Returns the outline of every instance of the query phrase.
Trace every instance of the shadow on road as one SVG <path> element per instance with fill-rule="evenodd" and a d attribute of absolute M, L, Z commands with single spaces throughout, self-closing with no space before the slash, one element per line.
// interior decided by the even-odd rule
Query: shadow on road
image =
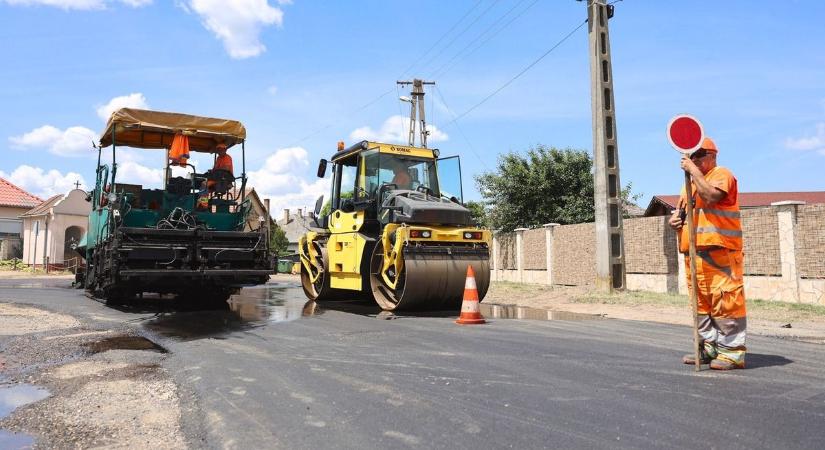
<path fill-rule="evenodd" d="M 752 353 L 748 353 L 746 357 L 746 368 L 751 369 L 776 366 L 783 366 L 792 363 L 793 361 L 782 356 L 765 354 Z"/>

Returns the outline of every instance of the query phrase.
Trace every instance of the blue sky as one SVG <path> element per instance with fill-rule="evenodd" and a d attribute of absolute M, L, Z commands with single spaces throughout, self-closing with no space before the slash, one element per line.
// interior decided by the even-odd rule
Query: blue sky
<path fill-rule="evenodd" d="M 273 200 L 273 209 L 312 206 L 317 195 L 328 194 L 328 181 L 314 178 L 317 159 L 331 155 L 339 139 L 351 143 L 361 138 L 407 140 L 399 116 L 408 114 L 394 81 L 416 77 L 436 80 L 437 88 L 426 95 L 432 146 L 462 157 L 466 198 L 479 199 L 472 176 L 495 168 L 498 154 L 540 144 L 591 150 L 592 141 L 586 26 L 511 84 L 457 121 L 453 121 L 516 75 L 585 19 L 585 4 L 571 0 L 363 1 L 181 0 L 0 0 L 0 59 L 5 63 L 0 73 L 0 175 L 40 196 L 67 191 L 77 179 L 87 187 L 93 182 L 95 156 L 89 142 L 102 130 L 107 113 L 119 105 L 233 118 L 247 125 L 247 170 L 256 189 Z M 673 114 L 687 112 L 700 118 L 720 149 L 719 162 L 737 173 L 741 192 L 825 190 L 825 40 L 821 24 L 825 3 L 818 1 L 752 2 L 625 0 L 616 4 L 616 16 L 610 21 L 616 108 L 622 183 L 632 182 L 644 206 L 652 195 L 676 193 L 683 180 L 676 153 L 666 142 L 665 126 Z M 158 185 L 164 156 L 152 151 L 119 152 L 121 180 Z"/>

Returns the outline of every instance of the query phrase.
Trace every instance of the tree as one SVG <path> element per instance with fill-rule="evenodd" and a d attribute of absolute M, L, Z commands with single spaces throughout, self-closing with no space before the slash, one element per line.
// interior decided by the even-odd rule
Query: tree
<path fill-rule="evenodd" d="M 284 231 L 276 224 L 272 222 L 272 227 L 270 231 L 270 248 L 272 252 L 278 255 L 286 254 L 289 242 Z"/>
<path fill-rule="evenodd" d="M 476 184 L 490 210 L 489 224 L 492 228 L 507 231 L 520 227 L 536 227 L 549 223 L 571 224 L 594 221 L 594 191 L 592 159 L 586 151 L 568 148 L 563 149 L 539 145 L 529 149 L 525 155 L 512 151 L 500 156 L 496 172 L 486 172 L 475 177 Z M 623 200 L 631 195 L 629 185 L 621 191 Z"/>
<path fill-rule="evenodd" d="M 489 227 L 488 218 L 488 212 L 486 211 L 483 203 L 474 201 L 468 201 L 463 205 L 470 210 L 473 221 L 477 224 L 483 227 Z"/>
<path fill-rule="evenodd" d="M 326 200 L 319 213 L 319 217 L 324 217 L 331 212 L 331 200 Z M 341 193 L 340 198 L 341 200 L 350 199 L 353 197 L 353 192 L 351 191 Z"/>

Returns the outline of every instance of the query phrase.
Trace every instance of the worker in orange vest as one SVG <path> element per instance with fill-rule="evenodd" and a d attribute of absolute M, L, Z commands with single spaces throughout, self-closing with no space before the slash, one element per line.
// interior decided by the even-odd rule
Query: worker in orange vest
<path fill-rule="evenodd" d="M 737 179 L 729 169 L 716 165 L 718 150 L 712 139 L 705 138 L 699 149 L 681 159 L 681 168 L 690 174 L 693 188 L 694 222 L 696 229 L 696 275 L 698 283 L 697 298 L 698 330 L 701 338 L 700 359 L 703 364 L 710 364 L 710 369 L 721 370 L 741 369 L 745 367 L 746 309 L 743 282 L 743 256 L 742 231 L 738 197 Z M 686 194 L 683 188 L 679 202 L 679 210 L 674 211 L 668 224 L 679 233 L 679 250 L 684 254 L 689 289 L 691 290 L 688 227 L 684 227 L 685 221 Z M 690 354 L 682 358 L 685 364 L 695 364 L 694 355 Z"/>
<path fill-rule="evenodd" d="M 218 143 L 215 148 L 217 156 L 212 170 L 222 169 L 227 171 L 234 176 L 232 157 L 227 152 L 227 145 L 224 143 Z M 213 191 L 216 181 L 212 180 L 208 180 L 207 187 L 210 192 Z"/>

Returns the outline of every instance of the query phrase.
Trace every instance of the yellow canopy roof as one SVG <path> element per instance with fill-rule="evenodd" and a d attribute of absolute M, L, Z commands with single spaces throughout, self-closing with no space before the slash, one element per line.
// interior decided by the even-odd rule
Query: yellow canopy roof
<path fill-rule="evenodd" d="M 244 140 L 246 136 L 245 127 L 240 122 L 226 119 L 210 118 L 178 113 L 154 111 L 129 108 L 122 108 L 112 113 L 100 138 L 100 147 L 107 147 L 113 144 L 112 135 L 114 129 L 115 145 L 142 148 L 169 148 L 175 134 L 180 133 L 189 136 L 190 151 L 203 152 L 214 152 L 216 143 L 223 142 L 229 147 Z"/>

